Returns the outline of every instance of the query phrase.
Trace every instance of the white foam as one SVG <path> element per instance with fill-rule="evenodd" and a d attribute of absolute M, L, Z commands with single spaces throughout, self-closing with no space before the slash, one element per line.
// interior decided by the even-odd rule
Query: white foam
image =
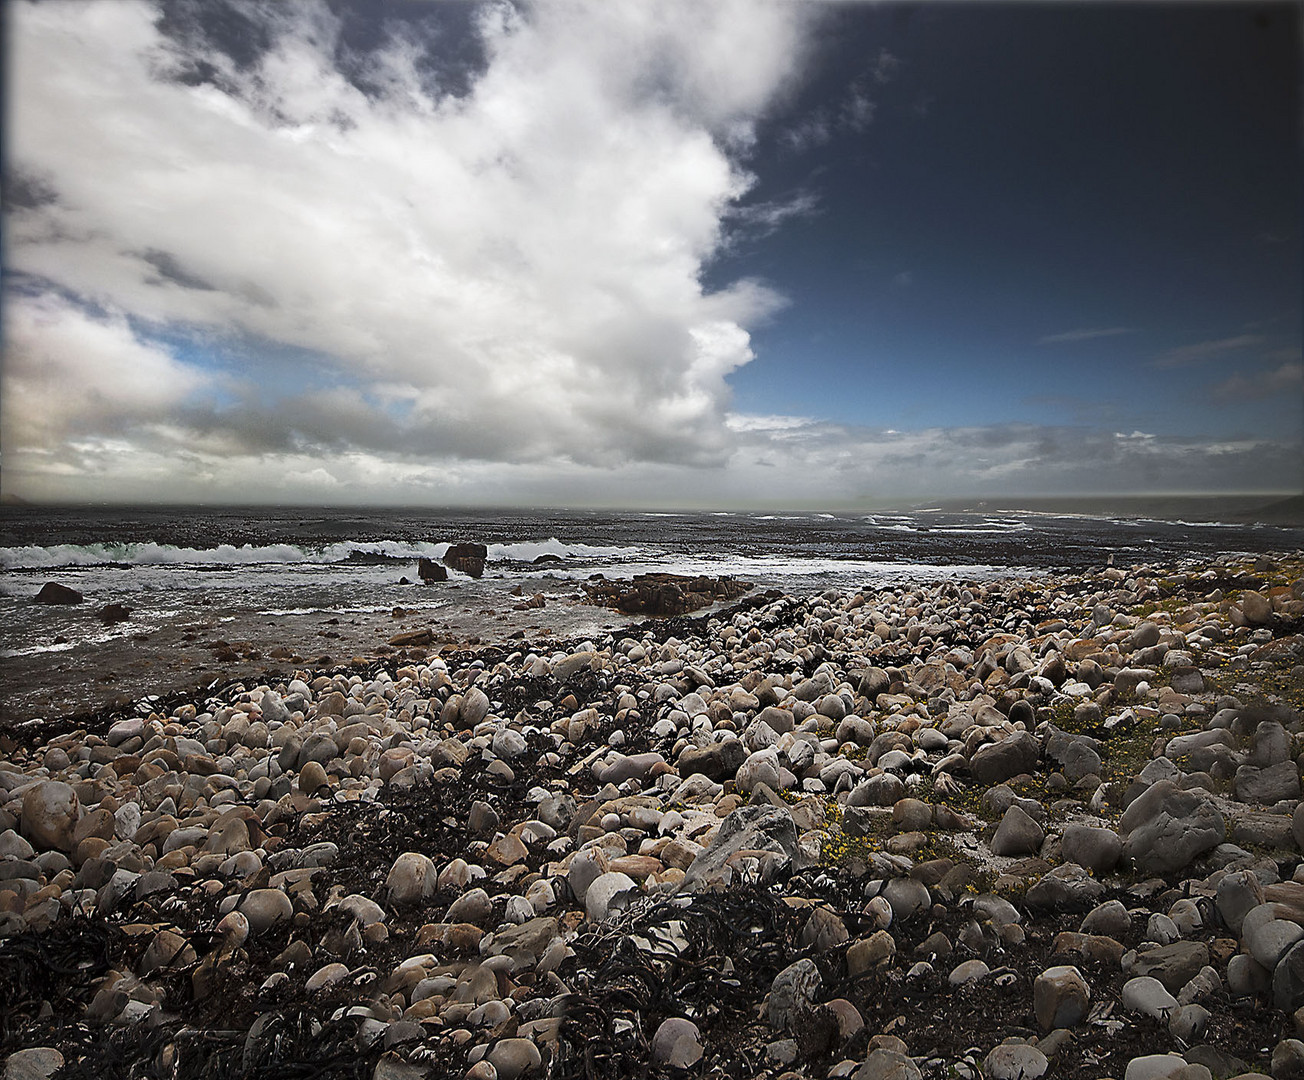
<path fill-rule="evenodd" d="M 498 561 L 532 562 L 543 555 L 552 555 L 564 559 L 619 559 L 648 554 L 648 549 L 637 547 L 599 546 L 580 543 L 563 543 L 553 536 L 544 541 L 527 541 L 486 545 L 489 562 Z"/>

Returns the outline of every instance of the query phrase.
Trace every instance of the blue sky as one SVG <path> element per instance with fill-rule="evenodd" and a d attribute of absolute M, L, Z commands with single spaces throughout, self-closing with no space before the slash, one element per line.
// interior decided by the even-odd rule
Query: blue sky
<path fill-rule="evenodd" d="M 3 490 L 26 498 L 304 502 L 855 506 L 945 496 L 1285 491 L 1304 488 L 1304 365 L 1301 361 L 1301 21 L 1296 5 L 668 3 L 476 4 L 73 1 L 6 5 L 11 64 L 7 106 Z"/>

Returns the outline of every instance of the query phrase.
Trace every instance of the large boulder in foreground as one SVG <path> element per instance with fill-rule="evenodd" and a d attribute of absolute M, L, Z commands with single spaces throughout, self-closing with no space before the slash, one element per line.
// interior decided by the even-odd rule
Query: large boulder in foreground
<path fill-rule="evenodd" d="M 1124 855 L 1133 860 L 1142 872 L 1161 875 L 1181 870 L 1193 860 L 1225 840 L 1225 823 L 1215 804 L 1200 789 L 1182 790 L 1171 780 L 1158 780 L 1129 805 L 1120 822 L 1119 831 L 1124 838 Z"/>

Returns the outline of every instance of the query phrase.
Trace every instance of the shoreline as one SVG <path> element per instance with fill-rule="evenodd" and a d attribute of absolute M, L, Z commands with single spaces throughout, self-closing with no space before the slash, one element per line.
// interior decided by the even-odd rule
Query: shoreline
<path fill-rule="evenodd" d="M 0 750 L 0 987 L 13 1009 L 0 1049 L 102 1070 L 108 1033 L 129 1062 L 163 1054 L 186 1072 L 225 1076 L 313 1063 L 333 1077 L 364 1063 L 369 1077 L 613 1077 L 680 1066 L 732 1074 L 941 1076 L 951 1070 L 1083 1080 L 1133 1075 L 1132 1061 L 1162 1052 L 1222 1075 L 1262 1075 L 1304 998 L 1304 822 L 1298 757 L 1304 726 L 1304 553 L 1169 565 L 794 595 L 761 593 L 705 614 L 633 623 L 584 639 L 452 640 L 329 671 L 289 664 L 278 679 L 227 679 L 191 701 L 174 694 L 88 717 L 16 728 Z"/>

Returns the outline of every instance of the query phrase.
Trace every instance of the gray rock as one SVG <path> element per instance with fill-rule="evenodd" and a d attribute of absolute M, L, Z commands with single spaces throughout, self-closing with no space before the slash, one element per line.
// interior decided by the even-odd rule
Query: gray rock
<path fill-rule="evenodd" d="M 886 883 L 881 894 L 891 907 L 894 919 L 898 921 L 904 921 L 921 912 L 928 910 L 931 905 L 931 897 L 927 888 L 922 882 L 912 878 L 893 878 Z"/>
<path fill-rule="evenodd" d="M 1229 958 L 1226 974 L 1228 991 L 1234 997 L 1255 996 L 1268 990 L 1272 983 L 1274 972 L 1267 971 L 1246 953 L 1239 953 Z"/>
<path fill-rule="evenodd" d="M 983 1075 L 991 1080 L 1036 1080 L 1045 1075 L 1049 1067 L 1049 1061 L 1046 1055 L 1035 1046 L 1022 1043 L 1002 1043 L 991 1050 L 984 1060 Z"/>
<path fill-rule="evenodd" d="M 541 1072 L 542 1068 L 542 1057 L 538 1048 L 529 1038 L 505 1038 L 497 1042 L 486 1055 L 486 1059 L 494 1066 L 499 1080 L 513 1080 L 517 1078 Z"/>
<path fill-rule="evenodd" d="M 1119 900 L 1111 900 L 1099 905 L 1086 915 L 1080 926 L 1080 932 L 1120 938 L 1129 931 L 1131 924 L 1131 917 L 1126 907 Z"/>
<path fill-rule="evenodd" d="M 1045 834 L 1041 826 L 1017 805 L 1012 805 L 1006 811 L 996 831 L 991 843 L 993 853 L 1000 856 L 1010 856 L 1035 853 L 1040 850 Z"/>
<path fill-rule="evenodd" d="M 4 1068 L 4 1080 L 46 1080 L 65 1064 L 65 1058 L 59 1050 L 49 1047 L 32 1047 L 14 1052 L 5 1059 Z"/>
<path fill-rule="evenodd" d="M 421 853 L 405 852 L 397 858 L 388 875 L 385 884 L 388 902 L 395 907 L 411 907 L 430 897 L 436 890 L 437 871 L 431 859 Z"/>
<path fill-rule="evenodd" d="M 1124 837 L 1124 852 L 1146 874 L 1166 874 L 1182 869 L 1198 856 L 1222 843 L 1225 838 L 1225 823 L 1215 804 L 1200 790 L 1181 790 L 1170 780 L 1159 780 L 1129 805 L 1122 818 L 1119 831 Z"/>
<path fill-rule="evenodd" d="M 970 772 L 979 783 L 987 785 L 998 784 L 1020 774 L 1033 771 L 1040 756 L 1040 744 L 1036 737 L 1025 731 L 979 748 L 970 759 Z"/>
<path fill-rule="evenodd" d="M 451 904 L 443 920 L 450 923 L 470 923 L 486 929 L 493 914 L 493 902 L 483 888 L 474 888 L 466 892 Z"/>
<path fill-rule="evenodd" d="M 457 713 L 457 723 L 462 728 L 473 728 L 486 718 L 491 708 L 491 704 L 486 694 L 478 687 L 471 687 L 463 697 Z"/>
<path fill-rule="evenodd" d="M 1298 799 L 1301 793 L 1299 769 L 1295 762 L 1288 760 L 1263 768 L 1252 765 L 1243 765 L 1236 770 L 1234 782 L 1235 797 L 1240 801 L 1269 806 L 1283 799 Z"/>
<path fill-rule="evenodd" d="M 1220 916 L 1231 931 L 1239 936 L 1244 918 L 1251 910 L 1265 902 L 1262 888 L 1253 871 L 1234 871 L 1226 874 L 1218 883 L 1216 895 L 1216 906 Z"/>
<path fill-rule="evenodd" d="M 1129 1062 L 1124 1074 L 1124 1080 L 1179 1080 L 1196 1080 L 1187 1071 L 1188 1063 L 1185 1059 L 1175 1054 L 1154 1054 L 1134 1058 Z"/>
<path fill-rule="evenodd" d="M 614 918 L 640 895 L 639 885 L 631 878 L 622 872 L 607 872 L 597 877 L 588 887 L 585 899 L 585 910 L 590 921 L 600 923 Z"/>
<path fill-rule="evenodd" d="M 1272 984 L 1273 1001 L 1277 1008 L 1290 1012 L 1304 1005 L 1304 940 L 1291 946 L 1280 959 L 1272 973 Z"/>
<path fill-rule="evenodd" d="M 1247 918 L 1244 944 L 1256 961 L 1269 970 L 1274 969 L 1278 961 L 1289 948 L 1304 937 L 1304 926 L 1289 920 L 1274 918 L 1266 921 L 1256 921 L 1252 928 Z"/>
<path fill-rule="evenodd" d="M 1274 720 L 1264 720 L 1257 725 L 1253 733 L 1251 749 L 1247 760 L 1247 764 L 1264 768 L 1273 766 L 1290 760 L 1292 745 L 1291 737 L 1281 722 Z"/>
<path fill-rule="evenodd" d="M 1097 901 L 1105 890 L 1104 885 L 1096 879 L 1085 869 L 1075 863 L 1066 863 L 1052 869 L 1029 888 L 1025 898 L 1028 905 L 1035 908 L 1066 910 L 1085 910 Z"/>
<path fill-rule="evenodd" d="M 653 1062 L 660 1065 L 667 1065 L 677 1069 L 688 1069 L 700 1060 L 704 1052 L 699 1029 L 689 1020 L 672 1016 L 661 1023 L 652 1038 L 650 1048 Z"/>
<path fill-rule="evenodd" d="M 1170 1015 L 1169 1024 L 1170 1033 L 1188 1045 L 1199 1041 L 1206 1032 L 1211 1015 L 1207 1009 L 1198 1004 L 1179 1004 L 1179 1007 Z"/>
<path fill-rule="evenodd" d="M 792 815 L 786 808 L 763 803 L 740 807 L 731 813 L 719 827 L 714 838 L 705 850 L 698 854 L 690 865 L 681 884 L 681 891 L 694 892 L 721 887 L 731 881 L 732 873 L 726 863 L 731 856 L 744 849 L 772 853 L 776 857 L 772 867 L 776 871 L 790 864 L 797 854 L 797 837 Z"/>
<path fill-rule="evenodd" d="M 1247 590 L 1241 594 L 1240 604 L 1242 613 L 1249 624 L 1257 626 L 1267 625 L 1271 620 L 1273 612 L 1272 602 L 1269 598 L 1254 590 Z"/>
<path fill-rule="evenodd" d="M 279 922 L 290 919 L 293 914 L 293 905 L 288 895 L 278 889 L 265 888 L 249 891 L 238 908 L 248 921 L 251 936 L 257 936 Z"/>
<path fill-rule="evenodd" d="M 983 960 L 973 959 L 958 964 L 948 975 L 948 981 L 951 986 L 958 986 L 979 981 L 990 974 L 990 968 Z"/>
<path fill-rule="evenodd" d="M 768 1017 L 771 1029 L 775 1031 L 796 1031 L 803 1015 L 815 1008 L 822 983 L 818 969 L 811 959 L 801 959 L 781 970 L 772 982 L 769 998 Z"/>
<path fill-rule="evenodd" d="M 1271 1073 L 1274 1080 L 1304 1080 L 1304 1043 L 1297 1039 L 1281 1039 L 1274 1048 L 1271 1059 Z"/>
<path fill-rule="evenodd" d="M 1063 831 L 1061 843 L 1061 853 L 1064 859 L 1078 864 L 1096 873 L 1107 873 L 1113 870 L 1121 857 L 1123 844 L 1119 836 L 1111 829 L 1084 825 L 1069 825 Z"/>
<path fill-rule="evenodd" d="M 729 739 L 722 742 L 712 743 L 704 747 L 688 746 L 678 755 L 677 766 L 681 776 L 689 777 L 695 773 L 700 773 L 712 781 L 722 782 L 732 779 L 747 756 L 746 748 L 739 739 Z"/>
<path fill-rule="evenodd" d="M 1124 985 L 1121 992 L 1121 998 L 1124 1008 L 1131 1012 L 1137 1012 L 1164 1021 L 1178 1008 L 1177 1000 L 1158 979 L 1147 976 L 1130 978 Z"/>
<path fill-rule="evenodd" d="M 1141 950 L 1137 954 L 1131 971 L 1138 976 L 1151 976 L 1158 979 L 1170 992 L 1176 993 L 1192 978 L 1209 964 L 1209 950 L 1205 942 L 1191 941 L 1179 941 L 1167 945 Z"/>
<path fill-rule="evenodd" d="M 853 1080 L 922 1080 L 922 1074 L 911 1058 L 897 1051 L 880 1048 L 873 1050 L 853 1075 Z"/>

